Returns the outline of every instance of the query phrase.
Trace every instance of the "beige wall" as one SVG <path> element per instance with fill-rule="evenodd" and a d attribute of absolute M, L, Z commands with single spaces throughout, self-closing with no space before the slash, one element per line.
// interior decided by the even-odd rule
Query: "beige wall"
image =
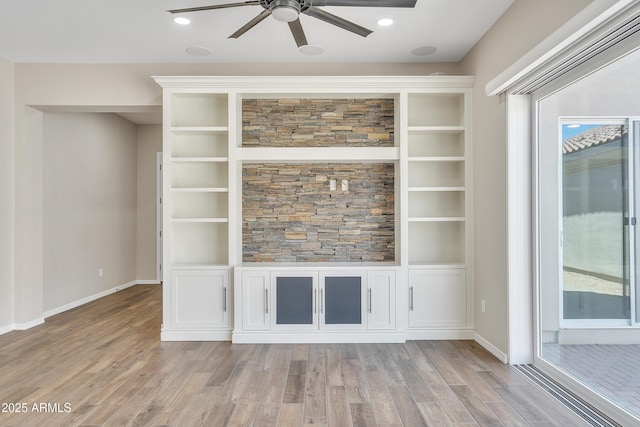
<path fill-rule="evenodd" d="M 137 202 L 136 253 L 137 271 L 136 276 L 137 280 L 153 281 L 157 279 L 156 267 L 157 261 L 157 238 L 156 234 L 157 224 L 157 200 L 156 196 L 157 186 L 157 172 L 156 167 L 157 153 L 162 151 L 162 125 L 138 125 L 137 130 Z"/>
<path fill-rule="evenodd" d="M 13 204 L 14 184 L 13 178 L 14 138 L 14 107 L 13 103 L 14 93 L 14 64 L 0 57 L 0 332 L 10 327 L 13 322 L 13 303 L 14 299 L 13 284 L 13 231 L 14 227 L 13 218 L 14 202 Z"/>
<path fill-rule="evenodd" d="M 114 114 L 106 113 L 45 113 L 43 121 L 44 185 L 44 278 L 43 309 L 47 312 L 136 280 L 136 256 L 137 132 L 134 124 Z M 103 276 L 99 277 L 99 269 L 103 269 Z"/>
<path fill-rule="evenodd" d="M 517 0 L 461 62 L 463 74 L 476 75 L 473 97 L 473 108 L 474 226 L 474 240 L 475 324 L 477 333 L 502 352 L 507 353 L 508 314 L 507 262 L 507 210 L 506 187 L 507 181 L 506 154 L 506 106 L 502 98 L 485 96 L 485 87 L 487 83 L 552 33 L 591 2 L 590 0 Z M 480 300 L 486 300 L 486 313 L 481 313 Z"/>

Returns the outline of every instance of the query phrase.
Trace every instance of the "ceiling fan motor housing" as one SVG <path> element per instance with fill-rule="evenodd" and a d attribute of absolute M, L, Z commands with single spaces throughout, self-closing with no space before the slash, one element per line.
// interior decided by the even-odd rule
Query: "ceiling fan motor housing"
<path fill-rule="evenodd" d="M 310 5 L 310 0 L 260 0 L 261 7 L 271 11 L 274 18 L 277 20 L 285 22 L 291 22 L 296 20 L 301 12 L 307 9 Z"/>

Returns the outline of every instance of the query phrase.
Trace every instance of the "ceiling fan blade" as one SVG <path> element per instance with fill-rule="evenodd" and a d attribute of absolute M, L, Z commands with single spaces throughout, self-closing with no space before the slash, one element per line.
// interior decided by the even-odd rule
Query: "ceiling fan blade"
<path fill-rule="evenodd" d="M 288 23 L 292 34 L 298 47 L 304 46 L 308 44 L 307 40 L 299 19 Z"/>
<path fill-rule="evenodd" d="M 414 8 L 417 0 L 313 0 L 313 6 L 342 6 L 365 7 L 383 7 L 406 8 Z"/>
<path fill-rule="evenodd" d="M 251 20 L 242 27 L 228 37 L 229 38 L 238 38 L 256 25 L 262 21 L 271 14 L 271 10 L 265 9 L 257 16 Z"/>
<path fill-rule="evenodd" d="M 226 8 L 246 6 L 255 5 L 259 5 L 261 1 L 257 0 L 252 0 L 250 1 L 246 1 L 238 3 L 232 3 L 226 4 L 205 6 L 199 7 L 186 8 L 180 9 L 168 10 L 168 12 L 173 14 L 180 13 L 199 11 L 211 10 L 216 9 L 222 9 Z"/>
<path fill-rule="evenodd" d="M 369 35 L 372 31 L 332 14 L 318 8 L 314 6 L 312 6 L 302 12 L 305 14 L 342 28 L 346 30 L 365 37 Z"/>

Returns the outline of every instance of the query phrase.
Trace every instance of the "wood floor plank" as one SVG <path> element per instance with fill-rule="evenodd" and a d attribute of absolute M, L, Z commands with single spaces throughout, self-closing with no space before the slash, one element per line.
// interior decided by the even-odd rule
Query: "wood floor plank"
<path fill-rule="evenodd" d="M 435 402 L 420 402 L 417 404 L 425 420 L 430 427 L 449 427 L 453 426 L 453 424 L 448 417 L 445 412 L 442 408 L 439 403 Z"/>
<path fill-rule="evenodd" d="M 393 401 L 397 409 L 403 425 L 415 427 L 428 426 L 420 411 L 415 401 L 411 397 L 408 387 L 404 386 L 391 386 L 390 390 Z"/>
<path fill-rule="evenodd" d="M 306 376 L 306 368 L 307 364 L 306 360 L 291 360 L 288 373 L 284 394 L 284 403 L 304 403 Z"/>
<path fill-rule="evenodd" d="M 374 412 L 371 404 L 363 403 L 351 403 L 350 408 L 351 418 L 353 427 L 368 427 L 377 425 Z"/>
<path fill-rule="evenodd" d="M 102 425 L 181 426 L 223 425 L 345 427 L 363 425 L 384 427 L 504 425 L 511 426 L 582 426 L 584 422 L 511 367 L 502 363 L 473 341 L 410 341 L 404 344 L 234 344 L 227 342 L 160 342 L 158 338 L 162 320 L 162 287 L 155 285 L 137 285 L 47 319 L 46 323 L 25 331 L 14 331 L 0 336 L 0 402 L 70 402 L 71 413 L 52 413 L 0 414 L 0 425 L 20 427 Z"/>
<path fill-rule="evenodd" d="M 328 386 L 328 407 L 327 411 L 328 423 L 329 426 L 351 426 L 352 424 L 347 392 L 344 386 Z"/>
<path fill-rule="evenodd" d="M 326 387 L 326 374 L 325 355 L 320 345 L 312 345 L 310 348 L 307 370 L 304 401 L 304 424 L 327 424 L 326 399 L 327 394 Z"/>
<path fill-rule="evenodd" d="M 501 426 L 502 423 L 499 419 L 478 397 L 469 386 L 458 385 L 456 386 L 451 386 L 451 388 L 466 408 L 471 414 L 479 425 L 484 426 Z"/>
<path fill-rule="evenodd" d="M 298 427 L 302 424 L 304 409 L 302 403 L 284 403 L 281 408 L 279 420 L 278 427 Z"/>

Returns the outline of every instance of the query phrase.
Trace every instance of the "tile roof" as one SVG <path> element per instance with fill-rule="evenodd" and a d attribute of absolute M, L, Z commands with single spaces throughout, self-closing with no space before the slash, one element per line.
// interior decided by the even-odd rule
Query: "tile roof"
<path fill-rule="evenodd" d="M 628 133 L 628 127 L 620 125 L 603 125 L 585 131 L 572 137 L 563 140 L 562 147 L 563 154 L 567 154 L 577 152 L 584 149 L 621 139 L 620 138 L 623 131 L 625 135 Z"/>

